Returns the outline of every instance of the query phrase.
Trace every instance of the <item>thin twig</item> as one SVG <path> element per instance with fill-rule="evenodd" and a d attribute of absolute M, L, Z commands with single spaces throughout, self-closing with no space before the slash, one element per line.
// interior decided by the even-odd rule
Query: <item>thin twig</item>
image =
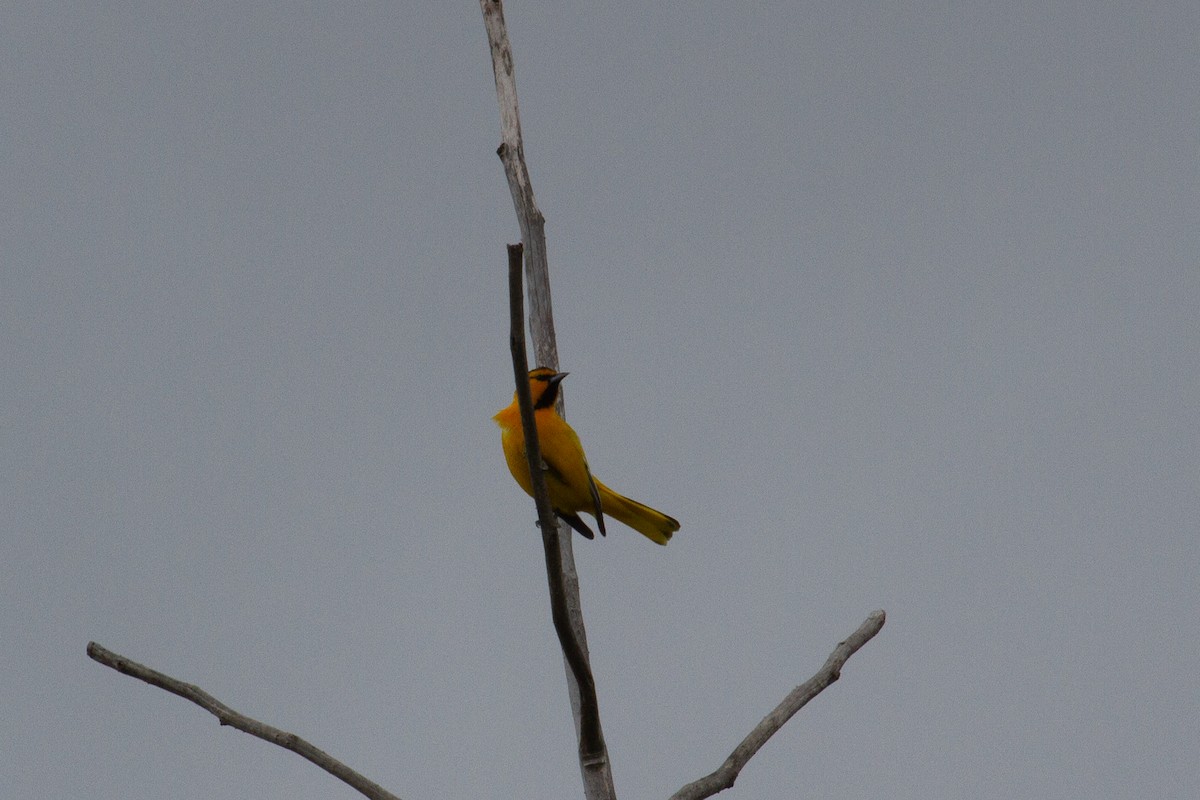
<path fill-rule="evenodd" d="M 882 629 L 886 619 L 885 611 L 881 610 L 872 613 L 856 631 L 838 645 L 818 672 L 806 682 L 798 686 L 769 714 L 745 738 L 716 771 L 683 787 L 672 796 L 670 800 L 701 800 L 733 786 L 742 768 L 775 733 L 796 713 L 813 698 L 839 678 L 843 666 L 851 656 Z"/>
<path fill-rule="evenodd" d="M 588 762 L 604 761 L 606 754 L 600 723 L 594 680 L 587 656 L 577 640 L 569 616 L 561 564 L 558 524 L 550 502 L 542 466 L 542 458 L 529 385 L 524 326 L 522 271 L 522 244 L 508 245 L 510 313 L 510 348 L 527 455 L 544 547 L 553 621 L 564 655 L 580 689 L 581 713 L 579 746 L 581 758 Z"/>
<path fill-rule="evenodd" d="M 94 642 L 88 642 L 87 653 L 92 659 L 121 673 L 133 677 L 177 695 L 198 705 L 217 717 L 221 725 L 227 725 L 296 753 L 373 800 L 400 800 L 397 797 L 297 735 L 270 726 L 235 711 L 195 685 L 185 683 L 106 649 Z"/>

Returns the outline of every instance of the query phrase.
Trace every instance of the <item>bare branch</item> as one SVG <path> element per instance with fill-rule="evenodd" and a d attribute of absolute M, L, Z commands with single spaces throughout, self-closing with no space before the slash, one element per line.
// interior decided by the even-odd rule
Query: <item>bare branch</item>
<path fill-rule="evenodd" d="M 514 63 L 500 0 L 480 0 L 491 53 L 501 121 L 501 144 L 496 152 L 502 161 L 513 200 L 524 246 L 530 310 L 529 319 L 537 365 L 558 368 L 558 361 L 549 282 L 544 228 L 545 220 L 536 202 L 524 155 L 515 80 Z"/>
<path fill-rule="evenodd" d="M 581 701 L 580 740 L 579 745 L 581 758 L 588 762 L 604 761 L 606 756 L 593 677 L 587 656 L 577 640 L 570 621 L 562 572 L 557 521 L 550 502 L 543 469 L 541 452 L 529 385 L 524 336 L 521 245 L 509 245 L 510 346 L 528 460 L 545 552 L 553 621 L 566 659 L 580 689 Z"/>
<path fill-rule="evenodd" d="M 672 796 L 670 800 L 701 800 L 733 786 L 743 767 L 782 726 L 807 703 L 839 678 L 842 667 L 850 657 L 883 628 L 886 617 L 883 609 L 872 613 L 856 631 L 838 645 L 818 672 L 810 679 L 797 687 L 751 731 L 716 771 L 683 787 Z"/>
<path fill-rule="evenodd" d="M 497 152 L 503 163 L 522 236 L 529 303 L 529 328 L 537 365 L 558 369 L 558 360 L 552 311 L 543 215 L 537 206 L 524 156 L 515 82 L 514 64 L 500 0 L 480 0 L 492 61 L 500 112 L 502 142 Z M 542 525 L 548 574 L 561 576 L 565 615 L 574 636 L 564 637 L 560 612 L 552 601 L 556 629 L 563 645 L 569 696 L 580 745 L 580 764 L 585 796 L 589 800 L 610 800 L 615 797 L 608 754 L 603 742 L 590 665 L 583 679 L 571 651 L 577 650 L 587 665 L 587 639 L 583 621 L 570 529 L 563 524 L 552 528 Z M 547 537 L 553 534 L 557 537 L 557 547 L 550 544 Z M 520 373 L 517 377 L 518 388 L 527 379 Z M 550 560 L 557 560 L 557 567 L 551 568 Z M 552 595 L 557 594 L 552 577 Z M 560 392 L 559 411 L 563 409 Z"/>
<path fill-rule="evenodd" d="M 88 642 L 87 653 L 92 659 L 117 671 L 158 687 L 197 704 L 217 717 L 221 725 L 227 725 L 296 753 L 373 800 L 399 800 L 399 798 L 296 735 L 265 724 L 235 711 L 194 685 L 185 683 L 108 650 L 94 642 Z"/>

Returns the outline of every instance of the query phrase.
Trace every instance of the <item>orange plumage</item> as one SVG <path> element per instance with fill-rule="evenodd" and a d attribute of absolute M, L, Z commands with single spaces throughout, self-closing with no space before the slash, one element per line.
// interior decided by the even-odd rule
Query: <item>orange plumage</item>
<path fill-rule="evenodd" d="M 555 513 L 573 528 L 589 539 L 594 538 L 592 531 L 578 516 L 581 511 L 595 516 L 601 534 L 605 535 L 604 515 L 614 518 L 661 545 L 665 545 L 680 525 L 677 520 L 643 504 L 614 492 L 592 476 L 580 440 L 575 432 L 558 413 L 555 406 L 560 384 L 567 374 L 540 367 L 529 372 L 530 389 L 548 493 Z M 512 403 L 492 417 L 502 429 L 502 445 L 510 472 L 524 491 L 532 496 L 532 485 L 518 403 L 515 394 Z"/>

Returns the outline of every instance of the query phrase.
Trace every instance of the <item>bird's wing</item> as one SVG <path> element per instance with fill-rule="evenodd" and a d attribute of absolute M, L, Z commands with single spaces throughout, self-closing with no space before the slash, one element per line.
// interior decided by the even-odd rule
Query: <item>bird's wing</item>
<path fill-rule="evenodd" d="M 586 459 L 584 459 L 584 469 L 587 479 L 589 494 L 592 500 L 593 512 L 602 536 L 606 536 L 606 532 L 601 500 L 599 491 L 587 465 Z M 569 485 L 566 479 L 564 470 L 557 466 L 555 461 L 542 452 L 542 468 L 548 481 L 554 481 L 565 487 Z M 581 533 L 589 538 L 591 532 L 575 514 L 573 520 L 556 509 L 557 513 L 573 527 Z"/>

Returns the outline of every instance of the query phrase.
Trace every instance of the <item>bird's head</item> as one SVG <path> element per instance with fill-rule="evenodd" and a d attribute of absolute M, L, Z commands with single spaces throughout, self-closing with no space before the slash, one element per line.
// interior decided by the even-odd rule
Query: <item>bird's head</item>
<path fill-rule="evenodd" d="M 530 391 L 534 410 L 544 409 L 553 407 L 558 397 L 560 383 L 569 373 L 556 371 L 546 367 L 539 367 L 529 371 Z"/>

